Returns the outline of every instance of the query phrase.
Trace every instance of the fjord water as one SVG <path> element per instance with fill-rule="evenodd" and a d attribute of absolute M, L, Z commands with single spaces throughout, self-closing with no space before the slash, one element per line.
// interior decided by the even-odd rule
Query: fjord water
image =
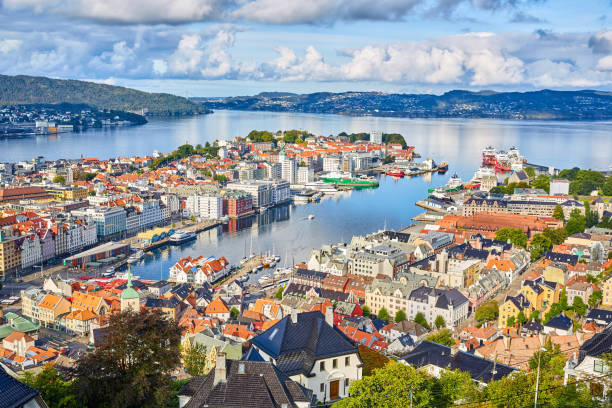
<path fill-rule="evenodd" d="M 246 135 L 252 129 L 269 130 L 301 129 L 322 135 L 357 132 L 401 133 L 421 156 L 449 162 L 449 172 L 444 176 L 437 175 L 397 180 L 382 175 L 379 189 L 355 191 L 314 204 L 298 206 L 285 205 L 244 220 L 201 233 L 197 240 L 180 247 L 169 247 L 149 254 L 132 271 L 144 278 L 167 278 L 169 266 L 182 256 L 225 256 L 233 263 L 237 263 L 250 249 L 252 240 L 254 252 L 273 251 L 283 257 L 287 254 L 287 263 L 306 260 L 311 250 L 325 244 L 349 240 L 354 234 L 365 234 L 384 227 L 399 228 L 411 223 L 410 219 L 420 211 L 413 203 L 427 195 L 427 188 L 444 184 L 455 171 L 465 180 L 469 180 L 481 162 L 481 150 L 490 144 L 501 150 L 516 146 L 530 163 L 566 168 L 576 166 L 606 171 L 612 163 L 612 122 L 557 122 L 456 119 L 445 120 L 361 117 L 334 115 L 232 111 L 218 111 L 210 115 L 180 119 L 151 119 L 147 125 L 138 127 L 88 130 L 81 133 L 67 133 L 56 136 L 40 136 L 0 140 L 0 162 L 26 160 L 41 155 L 48 159 L 88 157 L 106 158 L 150 154 L 155 150 L 167 152 L 186 142 L 194 144 Z M 316 217 L 308 221 L 310 214 Z"/>

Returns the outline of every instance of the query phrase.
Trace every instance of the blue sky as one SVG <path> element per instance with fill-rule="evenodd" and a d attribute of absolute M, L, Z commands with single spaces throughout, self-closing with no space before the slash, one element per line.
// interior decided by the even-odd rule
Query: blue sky
<path fill-rule="evenodd" d="M 0 0 L 0 73 L 12 75 L 21 74 L 90 80 L 133 87 L 144 90 L 203 96 L 244 95 L 267 91 L 313 92 L 320 91 L 443 92 L 456 88 L 477 90 L 592 89 L 612 90 L 612 0 L 588 0 L 580 2 L 563 0 L 224 0 Z"/>

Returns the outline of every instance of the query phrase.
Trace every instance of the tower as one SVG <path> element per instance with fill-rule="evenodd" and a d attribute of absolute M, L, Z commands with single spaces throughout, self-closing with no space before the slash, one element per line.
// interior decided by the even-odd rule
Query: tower
<path fill-rule="evenodd" d="M 133 289 L 131 278 L 130 266 L 128 264 L 128 274 L 127 287 L 121 293 L 120 298 L 121 308 L 121 312 L 131 311 L 135 312 L 139 312 L 140 308 L 140 304 L 139 295 L 137 291 Z"/>

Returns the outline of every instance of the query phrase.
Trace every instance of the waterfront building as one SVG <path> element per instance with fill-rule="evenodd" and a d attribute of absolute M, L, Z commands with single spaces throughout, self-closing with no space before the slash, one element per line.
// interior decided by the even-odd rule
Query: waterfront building
<path fill-rule="evenodd" d="M 553 212 L 558 202 L 547 197 L 541 198 L 510 199 L 506 198 L 483 198 L 472 196 L 464 201 L 462 211 L 462 216 L 470 216 L 480 212 L 524 215 L 542 217 L 552 217 Z M 566 218 L 568 218 L 572 210 L 577 209 L 584 214 L 584 203 L 574 200 L 565 200 L 560 204 L 563 209 Z"/>
<path fill-rule="evenodd" d="M 253 212 L 253 197 L 248 192 L 237 190 L 230 191 L 226 191 L 223 196 L 223 214 L 233 218 L 237 218 Z"/>
<path fill-rule="evenodd" d="M 410 265 L 410 256 L 404 252 L 396 248 L 386 245 L 378 245 L 370 248 L 364 248 L 363 250 L 351 253 L 350 258 L 352 259 L 351 268 L 351 273 L 364 276 L 375 277 L 381 275 L 393 278 L 398 271 L 405 269 Z"/>
<path fill-rule="evenodd" d="M 314 182 L 314 170 L 311 168 L 305 166 L 301 166 L 298 168 L 297 177 L 297 184 L 303 185 L 309 183 Z"/>
<path fill-rule="evenodd" d="M 187 198 L 186 203 L 186 210 L 188 210 L 191 215 L 204 219 L 220 219 L 223 215 L 223 198 L 218 195 L 192 195 Z"/>
<path fill-rule="evenodd" d="M 84 210 L 76 210 L 72 212 L 73 215 L 86 217 L 90 216 L 96 226 L 96 232 L 99 240 L 107 240 L 125 233 L 126 229 L 126 212 L 124 208 L 119 206 L 111 207 L 104 207 L 90 207 Z"/>

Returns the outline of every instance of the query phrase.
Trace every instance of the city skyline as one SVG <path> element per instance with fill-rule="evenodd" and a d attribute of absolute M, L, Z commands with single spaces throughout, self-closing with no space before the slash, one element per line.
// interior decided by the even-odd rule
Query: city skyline
<path fill-rule="evenodd" d="M 607 30 L 612 3 L 603 0 L 590 2 L 577 11 L 566 1 L 474 0 L 438 0 L 380 1 L 375 9 L 366 1 L 320 1 L 286 4 L 272 0 L 229 1 L 197 0 L 140 2 L 96 1 L 28 1 L 4 0 L 1 6 L 0 73 L 10 75 L 18 74 L 89 80 L 132 87 L 143 90 L 194 96 L 223 96 L 252 94 L 264 91 L 314 92 L 355 90 L 412 93 L 440 93 L 453 89 L 531 90 L 544 88 L 561 89 L 612 89 L 612 31 Z"/>

